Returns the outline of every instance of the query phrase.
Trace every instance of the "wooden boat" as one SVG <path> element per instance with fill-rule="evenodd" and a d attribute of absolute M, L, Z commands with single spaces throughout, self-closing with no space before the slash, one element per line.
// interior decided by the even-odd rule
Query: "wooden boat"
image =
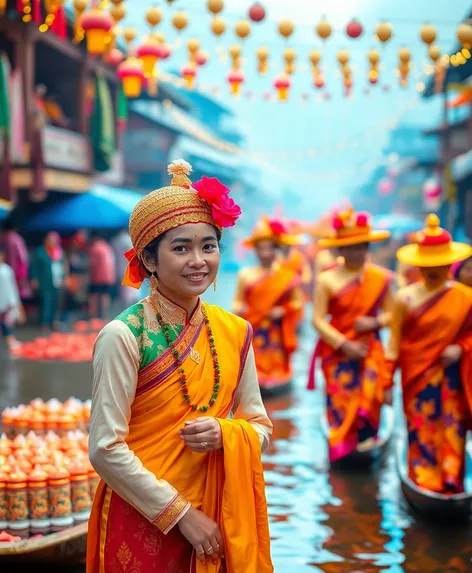
<path fill-rule="evenodd" d="M 417 511 L 427 517 L 432 519 L 439 520 L 445 524 L 469 518 L 472 514 L 472 449 L 469 445 L 466 455 L 466 475 L 465 486 L 466 492 L 460 494 L 446 495 L 430 491 L 423 488 L 414 483 L 408 476 L 407 455 L 407 438 L 405 434 L 399 438 L 396 449 L 396 463 L 401 483 L 402 490 L 405 497 L 409 504 Z"/>
<path fill-rule="evenodd" d="M 84 563 L 86 552 L 87 523 L 82 523 L 59 532 L 36 538 L 22 540 L 17 542 L 5 543 L 0 543 L 0 565 L 6 563 L 26 563 L 60 565 L 73 565 Z"/>
<path fill-rule="evenodd" d="M 392 406 L 388 405 L 383 405 L 382 407 L 380 424 L 378 436 L 376 440 L 369 440 L 368 442 L 359 444 L 354 452 L 336 461 L 331 463 L 332 467 L 351 469 L 364 469 L 368 468 L 377 461 L 381 460 L 387 448 L 394 429 L 394 414 Z M 329 427 L 326 415 L 324 415 L 321 424 L 323 433 L 327 439 L 329 435 Z"/>

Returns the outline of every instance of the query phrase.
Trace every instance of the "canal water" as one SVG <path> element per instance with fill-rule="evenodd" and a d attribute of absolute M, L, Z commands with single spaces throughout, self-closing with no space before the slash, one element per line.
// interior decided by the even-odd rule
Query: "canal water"
<path fill-rule="evenodd" d="M 382 466 L 369 472 L 350 472 L 330 471 L 327 459 L 327 451 L 320 424 L 323 408 L 322 388 L 313 393 L 305 390 L 307 368 L 314 343 L 314 334 L 307 324 L 302 335 L 302 344 L 296 358 L 296 376 L 292 388 L 284 395 L 266 400 L 267 409 L 275 426 L 271 447 L 264 455 L 264 460 L 272 539 L 272 552 L 276 573 L 472 573 L 472 526 L 463 524 L 458 527 L 451 523 L 430 524 L 414 513 L 403 500 L 392 454 L 388 456 Z M 29 401 L 39 395 L 45 400 L 55 397 L 63 401 L 71 395 L 86 400 L 91 392 L 91 364 L 38 363 L 9 360 L 2 354 L 0 360 L 0 407 Z M 228 308 L 235 278 L 228 276 L 219 282 L 218 291 L 209 296 L 210 300 Z M 24 567 L 0 567 L 0 573 L 13 573 L 32 570 Z M 68 568 L 59 573 L 83 573 L 83 568 Z M 34 567 L 34 573 L 53 571 Z"/>

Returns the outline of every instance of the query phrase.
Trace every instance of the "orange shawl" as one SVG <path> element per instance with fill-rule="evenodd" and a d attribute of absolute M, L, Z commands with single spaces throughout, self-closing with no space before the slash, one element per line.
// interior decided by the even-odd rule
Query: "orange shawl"
<path fill-rule="evenodd" d="M 463 355 L 461 359 L 461 376 L 471 412 L 472 409 L 472 290 L 458 283 L 454 283 L 432 297 L 422 305 L 408 313 L 403 324 L 399 364 L 402 374 L 402 381 L 405 397 L 415 392 L 416 382 L 426 370 L 438 364 L 441 355 L 447 346 L 454 344 L 460 344 L 463 348 Z"/>
<path fill-rule="evenodd" d="M 223 451 L 200 454 L 192 452 L 180 438 L 178 432 L 185 422 L 202 416 L 183 401 L 176 362 L 168 349 L 152 363 L 140 371 L 135 399 L 132 406 L 127 443 L 146 468 L 159 478 L 167 481 L 196 508 L 203 511 L 220 525 L 224 536 L 228 573 L 271 573 L 270 544 L 259 436 L 250 424 L 241 420 L 226 420 L 231 411 L 234 396 L 251 342 L 251 328 L 245 321 L 216 307 L 205 305 L 212 328 L 220 366 L 222 383 L 217 401 L 207 414 L 218 418 L 222 429 Z M 184 360 L 183 364 L 193 399 L 198 403 L 206 403 L 212 393 L 213 381 L 213 364 L 205 327 L 202 323 L 186 325 L 175 344 Z M 99 573 L 104 553 L 104 536 L 100 526 L 104 520 L 103 507 L 107 486 L 102 482 L 97 490 L 89 525 L 89 544 L 87 556 L 87 573 Z M 219 573 L 219 566 L 208 562 L 204 565 L 197 561 L 196 573 Z M 189 358 L 189 352 L 192 347 L 200 354 L 201 361 L 197 364 Z"/>

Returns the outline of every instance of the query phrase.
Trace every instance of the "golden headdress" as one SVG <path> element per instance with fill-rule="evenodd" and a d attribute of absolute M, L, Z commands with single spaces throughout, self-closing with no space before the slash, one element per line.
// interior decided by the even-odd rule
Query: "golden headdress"
<path fill-rule="evenodd" d="M 140 260 L 144 248 L 161 235 L 172 229 L 185 224 L 207 223 L 220 229 L 233 225 L 241 213 L 240 209 L 229 196 L 230 190 L 214 178 L 203 177 L 199 182 L 192 184 L 189 176 L 192 171 L 191 165 L 184 160 L 180 159 L 171 163 L 168 167 L 168 173 L 173 176 L 170 185 L 153 191 L 141 199 L 132 212 L 129 223 L 129 231 L 133 248 L 124 255 L 129 261 L 128 269 L 123 280 L 124 285 L 139 288 L 143 280 L 147 276 L 146 271 Z"/>

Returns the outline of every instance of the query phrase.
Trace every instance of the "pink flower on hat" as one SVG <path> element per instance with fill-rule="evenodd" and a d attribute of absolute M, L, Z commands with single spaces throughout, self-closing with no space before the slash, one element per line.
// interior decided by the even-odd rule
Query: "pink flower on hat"
<path fill-rule="evenodd" d="M 204 176 L 200 180 L 192 185 L 197 192 L 198 196 L 210 206 L 212 210 L 212 215 L 217 225 L 222 228 L 234 226 L 237 219 L 241 216 L 242 212 L 239 206 L 235 203 L 233 199 L 229 197 L 230 190 L 216 178 L 211 178 Z"/>

